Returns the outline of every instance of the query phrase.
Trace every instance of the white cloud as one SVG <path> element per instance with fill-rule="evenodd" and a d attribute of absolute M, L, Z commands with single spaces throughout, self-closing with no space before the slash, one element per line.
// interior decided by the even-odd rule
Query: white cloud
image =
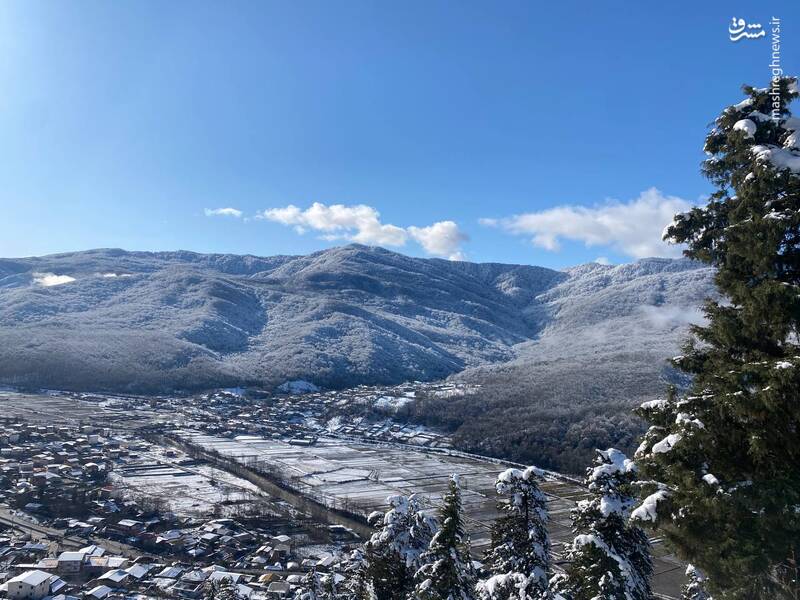
<path fill-rule="evenodd" d="M 407 239 L 407 233 L 403 228 L 381 223 L 378 211 L 372 207 L 365 205 L 346 206 L 339 204 L 329 206 L 318 202 L 304 211 L 293 205 L 265 210 L 256 217 L 294 227 L 299 234 L 309 230 L 323 232 L 323 240 L 347 240 L 360 243 L 390 246 L 403 246 Z"/>
<path fill-rule="evenodd" d="M 75 278 L 67 275 L 57 275 L 53 273 L 35 272 L 32 274 L 34 283 L 46 287 L 61 285 L 75 281 Z"/>
<path fill-rule="evenodd" d="M 671 246 L 660 240 L 664 226 L 672 221 L 674 215 L 688 210 L 693 206 L 690 202 L 674 196 L 666 196 L 655 188 L 650 188 L 629 202 L 609 201 L 603 204 L 590 207 L 575 205 L 562 206 L 538 212 L 522 214 L 503 219 L 480 219 L 482 225 L 500 227 L 513 234 L 530 236 L 532 243 L 549 251 L 558 251 L 563 239 L 583 242 L 588 247 L 607 246 L 634 258 L 642 258 L 651 256 L 672 257 L 681 256 L 681 247 Z"/>
<path fill-rule="evenodd" d="M 207 209 L 209 208 L 204 209 L 205 216 L 210 217 L 215 216 L 219 216 L 239 218 L 243 215 L 242 211 L 234 208 L 226 207 L 225 208 Z"/>
<path fill-rule="evenodd" d="M 611 265 L 610 261 L 607 257 L 603 256 L 599 256 L 593 261 L 596 263 L 602 265 Z"/>
<path fill-rule="evenodd" d="M 453 221 L 442 221 L 426 227 L 413 227 L 404 228 L 381 222 L 380 213 L 373 207 L 366 205 L 326 205 L 318 202 L 303 210 L 291 204 L 285 207 L 267 209 L 259 213 L 256 218 L 263 219 L 293 227 L 297 233 L 302 234 L 310 230 L 321 233 L 320 238 L 329 241 L 344 240 L 363 244 L 396 247 L 403 247 L 410 238 L 419 243 L 428 254 L 455 259 L 464 258 L 459 247 L 467 238 Z"/>
<path fill-rule="evenodd" d="M 461 250 L 461 244 L 469 238 L 461 231 L 456 223 L 448 220 L 435 223 L 426 227 L 409 227 L 408 231 L 412 238 L 420 244 L 428 254 L 440 257 L 446 257 L 452 260 L 464 260 L 464 255 Z"/>

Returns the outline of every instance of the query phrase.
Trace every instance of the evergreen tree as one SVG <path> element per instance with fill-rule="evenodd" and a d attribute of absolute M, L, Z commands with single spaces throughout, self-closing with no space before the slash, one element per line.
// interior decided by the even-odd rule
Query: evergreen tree
<path fill-rule="evenodd" d="M 367 561 L 364 554 L 361 550 L 357 549 L 352 551 L 344 570 L 345 580 L 343 587 L 343 596 L 351 600 L 372 600 L 373 595 L 370 584 L 367 578 Z"/>
<path fill-rule="evenodd" d="M 476 589 L 476 595 L 479 600 L 539 600 L 550 597 L 547 591 L 543 592 L 534 586 L 534 579 L 519 572 L 510 572 L 490 576 L 489 578 L 478 582 Z"/>
<path fill-rule="evenodd" d="M 504 499 L 498 503 L 498 509 L 501 514 L 492 526 L 490 548 L 486 556 L 485 566 L 493 577 L 481 587 L 481 596 L 495 600 L 529 598 L 539 597 L 546 592 L 548 583 L 550 543 L 547 528 L 546 498 L 537 485 L 537 478 L 541 476 L 541 471 L 533 467 L 523 470 L 509 469 L 500 474 L 496 482 L 496 491 Z"/>
<path fill-rule="evenodd" d="M 430 542 L 437 528 L 436 519 L 427 511 L 423 510 L 419 499 L 414 495 L 408 497 L 397 495 L 388 499 L 391 508 L 380 521 L 378 531 L 365 543 L 366 579 L 377 600 L 405 600 L 414 588 L 414 575 L 422 564 L 422 554 L 427 551 Z M 374 521 L 381 513 L 370 515 L 370 521 Z"/>
<path fill-rule="evenodd" d="M 706 577 L 696 568 L 690 564 L 686 570 L 686 576 L 690 581 L 682 587 L 682 600 L 714 600 L 706 591 Z"/>
<path fill-rule="evenodd" d="M 635 503 L 632 487 L 636 478 L 636 467 L 621 451 L 612 448 L 605 451 L 599 451 L 594 467 L 587 469 L 586 483 L 591 498 L 581 501 L 573 512 L 573 531 L 577 534 L 565 557 L 570 563 L 563 574 L 556 575 L 551 581 L 552 589 L 569 600 L 647 600 L 651 598 L 650 581 L 652 566 L 647 537 L 639 527 L 628 523 L 631 509 Z"/>
<path fill-rule="evenodd" d="M 692 327 L 692 338 L 673 365 L 693 376 L 691 392 L 681 397 L 671 392 L 666 399 L 644 404 L 639 412 L 651 425 L 636 455 L 643 479 L 652 481 L 633 517 L 655 525 L 679 554 L 706 572 L 711 589 L 719 598 L 797 598 L 797 581 L 781 583 L 779 574 L 800 548 L 800 339 L 800 119 L 792 118 L 787 106 L 798 95 L 796 80 L 783 77 L 767 89 L 744 88 L 747 99 L 722 111 L 706 139 L 704 173 L 717 187 L 706 205 L 679 215 L 665 231 L 665 240 L 687 244 L 686 256 L 716 266 L 716 284 L 724 299 L 705 303 L 706 325 Z"/>
<path fill-rule="evenodd" d="M 229 577 L 226 577 L 209 581 L 204 584 L 203 592 L 204 600 L 241 600 L 242 596 L 239 592 L 237 584 Z"/>
<path fill-rule="evenodd" d="M 321 587 L 321 598 L 324 600 L 337 600 L 344 597 L 339 594 L 339 591 L 336 582 L 335 576 L 333 573 L 322 576 L 320 581 Z M 347 600 L 350 600 L 349 595 Z"/>
<path fill-rule="evenodd" d="M 295 600 L 327 600 L 325 593 L 322 577 L 317 573 L 314 568 L 304 576 L 300 585 L 295 593 Z"/>
<path fill-rule="evenodd" d="M 469 540 L 464 529 L 460 490 L 458 479 L 455 475 L 450 480 L 448 490 L 444 496 L 439 518 L 441 527 L 431 540 L 428 551 L 422 556 L 423 564 L 416 574 L 417 584 L 413 596 L 420 600 L 473 600 L 475 591 L 476 575 L 471 561 Z"/>

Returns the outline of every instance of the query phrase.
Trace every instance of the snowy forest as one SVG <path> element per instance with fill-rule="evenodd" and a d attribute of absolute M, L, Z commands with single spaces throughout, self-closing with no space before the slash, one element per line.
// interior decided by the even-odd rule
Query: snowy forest
<path fill-rule="evenodd" d="M 764 90 L 745 86 L 746 100 L 723 110 L 706 139 L 703 172 L 716 188 L 706 205 L 676 216 L 663 238 L 686 245 L 686 257 L 714 266 L 721 300 L 705 303 L 706 325 L 694 326 L 682 355 L 672 359 L 673 366 L 692 377 L 690 390 L 667 390 L 663 399 L 644 403 L 635 413 L 649 425 L 632 459 L 616 449 L 599 450 L 584 479 L 589 496 L 572 511 L 574 540 L 555 558 L 548 539 L 546 498 L 537 485 L 542 473 L 536 468 L 506 470 L 497 477 L 496 488 L 500 516 L 492 526 L 490 550 L 478 560 L 471 554 L 458 478 L 453 476 L 439 511 L 430 511 L 416 495 L 389 497 L 387 512 L 369 516 L 376 533 L 353 555 L 343 581 L 311 571 L 297 597 L 306 600 L 345 598 L 388 600 L 643 600 L 653 597 L 649 581 L 653 570 L 647 535 L 661 535 L 688 565 L 684 600 L 800 598 L 797 558 L 800 547 L 800 405 L 797 394 L 800 378 L 800 122 L 787 108 L 798 95 L 796 78 L 779 78 Z M 220 585 L 208 591 L 209 598 L 235 595 L 235 590 Z"/>

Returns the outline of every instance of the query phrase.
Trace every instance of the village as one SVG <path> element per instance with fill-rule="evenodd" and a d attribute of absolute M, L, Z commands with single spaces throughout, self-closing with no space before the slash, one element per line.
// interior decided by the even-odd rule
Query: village
<path fill-rule="evenodd" d="M 212 432 L 226 430 L 279 438 L 284 438 L 289 433 L 295 433 L 294 444 L 310 444 L 317 433 L 364 441 L 402 443 L 431 448 L 448 448 L 452 446 L 448 436 L 441 432 L 407 422 L 402 416 L 404 409 L 423 393 L 444 396 L 474 393 L 478 386 L 445 382 L 426 383 L 413 382 L 397 386 L 359 386 L 342 390 L 321 391 L 307 381 L 285 382 L 276 393 L 238 389 L 216 391 L 201 397 L 202 402 L 188 404 L 175 399 L 173 408 L 185 416 L 185 421 L 175 420 L 180 423 L 199 424 L 204 430 Z"/>
<path fill-rule="evenodd" d="M 96 600 L 140 594 L 156 596 L 199 598 L 207 581 L 227 578 L 236 583 L 242 596 L 285 597 L 310 569 L 325 572 L 335 570 L 341 558 L 346 556 L 357 537 L 344 527 L 321 525 L 300 512 L 253 489 L 237 497 L 231 491 L 240 491 L 234 478 L 207 468 L 194 476 L 189 472 L 157 472 L 152 444 L 85 425 L 77 427 L 31 424 L 8 419 L 0 427 L 0 589 L 11 599 L 39 600 L 46 597 L 65 598 L 80 597 Z M 163 458 L 192 469 L 197 464 L 173 450 L 164 450 Z M 201 504 L 189 501 L 191 488 L 216 492 Z M 149 473 L 150 494 L 126 483 L 141 478 L 142 470 Z M 153 495 L 160 474 L 167 486 L 167 495 L 179 501 L 173 507 L 164 501 L 164 489 Z M 170 489 L 167 482 L 177 480 L 181 487 Z"/>
<path fill-rule="evenodd" d="M 447 382 L 323 391 L 308 387 L 304 382 L 293 382 L 271 393 L 258 390 L 224 389 L 197 396 L 142 397 L 102 394 L 0 392 L 3 418 L 0 422 L 0 593 L 12 600 L 115 600 L 146 597 L 199 598 L 213 581 L 233 582 L 240 597 L 258 599 L 291 597 L 309 573 L 327 573 L 335 581 L 343 579 L 351 556 L 373 532 L 368 515 L 384 513 L 388 496 L 416 493 L 430 509 L 438 508 L 450 475 L 458 474 L 464 483 L 464 504 L 470 516 L 467 525 L 476 561 L 489 546 L 491 524 L 497 515 L 494 482 L 504 462 L 454 451 L 445 433 L 405 422 L 401 408 L 420 394 L 464 394 L 472 391 Z M 554 552 L 571 537 L 569 512 L 587 492 L 576 481 L 551 472 L 541 486 L 548 496 Z M 681 563 L 658 546 L 656 583 L 672 588 Z"/>
<path fill-rule="evenodd" d="M 163 434 L 181 428 L 230 437 L 246 434 L 280 440 L 293 447 L 313 447 L 320 435 L 439 448 L 450 447 L 446 436 L 415 426 L 393 422 L 392 415 L 416 394 L 417 384 L 385 388 L 361 387 L 339 392 L 323 392 L 302 382 L 291 382 L 271 395 L 262 391 L 221 390 L 198 397 L 165 397 L 146 399 L 133 396 L 55 392 L 27 395 L 6 391 L 0 394 L 5 410 L 0 426 L 0 593 L 13 600 L 88 598 L 94 600 L 139 596 L 199 598 L 208 582 L 227 578 L 235 583 L 241 597 L 290 597 L 304 574 L 314 571 L 335 573 L 344 569 L 347 557 L 369 531 L 363 523 L 353 522 L 361 536 L 349 527 L 303 509 L 304 503 L 288 502 L 245 479 L 192 457 L 177 447 L 163 443 Z M 439 384 L 441 393 L 451 393 L 455 386 Z M 341 418 L 356 411 L 364 414 L 358 418 Z"/>

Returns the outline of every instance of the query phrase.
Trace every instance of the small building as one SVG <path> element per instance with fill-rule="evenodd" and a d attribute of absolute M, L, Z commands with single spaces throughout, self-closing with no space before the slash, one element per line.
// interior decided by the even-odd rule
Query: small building
<path fill-rule="evenodd" d="M 117 524 L 118 529 L 131 534 L 140 532 L 143 528 L 143 522 L 131 519 L 121 519 Z"/>
<path fill-rule="evenodd" d="M 105 573 L 98 578 L 98 583 L 112 585 L 115 587 L 121 587 L 125 586 L 130 576 L 126 571 L 118 569 L 112 570 Z"/>
<path fill-rule="evenodd" d="M 109 587 L 105 585 L 100 585 L 87 592 L 85 597 L 94 600 L 102 600 L 108 596 L 113 590 Z"/>
<path fill-rule="evenodd" d="M 58 556 L 58 568 L 59 572 L 69 574 L 74 574 L 80 572 L 83 564 L 85 555 L 83 552 L 65 551 Z"/>
<path fill-rule="evenodd" d="M 6 583 L 7 589 L 7 595 L 10 600 L 39 600 L 49 594 L 50 590 L 50 580 L 52 575 L 40 570 L 31 570 L 23 573 L 11 579 Z"/>

